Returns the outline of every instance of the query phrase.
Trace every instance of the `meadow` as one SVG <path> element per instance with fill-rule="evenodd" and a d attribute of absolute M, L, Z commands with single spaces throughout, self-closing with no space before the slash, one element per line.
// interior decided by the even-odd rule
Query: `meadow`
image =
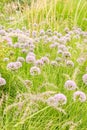
<path fill-rule="evenodd" d="M 0 130 L 87 130 L 87 8 L 87 0 L 1 0 L 0 3 Z"/>

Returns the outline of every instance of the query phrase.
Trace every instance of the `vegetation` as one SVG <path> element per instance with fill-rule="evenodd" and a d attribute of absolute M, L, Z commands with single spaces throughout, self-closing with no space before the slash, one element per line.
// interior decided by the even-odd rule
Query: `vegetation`
<path fill-rule="evenodd" d="M 64 130 L 86 130 L 87 128 L 87 71 L 87 8 L 87 0 L 23 0 L 1 0 L 0 3 L 0 60 L 0 130 Z"/>

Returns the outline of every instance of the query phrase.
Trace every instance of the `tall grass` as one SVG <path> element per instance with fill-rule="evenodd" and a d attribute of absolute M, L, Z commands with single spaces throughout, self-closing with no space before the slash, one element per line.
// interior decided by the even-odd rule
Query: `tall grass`
<path fill-rule="evenodd" d="M 18 12 L 13 11 L 15 12 L 14 13 L 9 12 L 9 8 L 7 12 L 3 12 L 4 14 L 5 15 L 9 17 L 10 16 L 16 17 L 15 18 L 15 20 L 11 23 L 12 24 L 8 23 L 9 28 L 11 26 L 20 26 L 18 27 L 25 25 L 29 28 L 33 28 L 33 23 L 37 23 L 40 24 L 40 28 L 44 27 L 45 28 L 50 28 L 55 29 L 56 26 L 56 29 L 63 28 L 65 26 L 67 26 L 72 27 L 73 25 L 76 26 L 83 27 L 81 28 L 86 29 L 87 21 L 87 11 L 86 9 L 87 5 L 87 1 L 85 0 L 54 0 L 48 1 L 50 0 L 32 0 L 31 5 L 32 6 L 28 6 L 26 1 L 25 3 L 22 12 L 20 7 Z M 21 4 L 19 3 L 18 4 L 21 8 Z M 8 6 L 6 7 L 5 5 L 5 9 L 9 7 Z M 20 20 L 19 18 L 20 16 Z M 62 25 L 61 23 L 62 21 Z"/>

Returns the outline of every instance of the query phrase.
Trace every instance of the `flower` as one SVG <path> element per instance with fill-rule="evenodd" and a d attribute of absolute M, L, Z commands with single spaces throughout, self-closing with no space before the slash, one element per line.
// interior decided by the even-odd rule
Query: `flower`
<path fill-rule="evenodd" d="M 41 72 L 40 68 L 39 68 L 35 66 L 33 66 L 32 68 L 31 66 L 30 73 L 32 76 L 37 75 L 39 75 Z"/>
<path fill-rule="evenodd" d="M 84 74 L 82 78 L 83 82 L 87 85 L 87 74 Z"/>
<path fill-rule="evenodd" d="M 15 71 L 14 70 L 20 69 L 18 68 L 22 67 L 22 63 L 18 61 L 14 62 L 11 62 L 7 64 L 7 69 Z"/>
<path fill-rule="evenodd" d="M 49 64 L 49 58 L 45 56 L 40 59 L 44 62 L 43 63 Z"/>
<path fill-rule="evenodd" d="M 6 56 L 3 60 L 4 62 L 8 62 L 9 60 L 8 56 L 7 58 Z"/>
<path fill-rule="evenodd" d="M 66 60 L 66 65 L 72 67 L 74 67 L 74 65 L 73 61 L 69 60 L 67 62 Z"/>
<path fill-rule="evenodd" d="M 64 57 L 66 58 L 71 57 L 71 53 L 67 51 L 66 50 L 63 54 L 63 58 Z"/>
<path fill-rule="evenodd" d="M 6 84 L 6 80 L 4 78 L 0 77 L 0 86 L 2 86 Z"/>
<path fill-rule="evenodd" d="M 67 103 L 67 99 L 65 95 L 61 93 L 54 95 L 53 97 L 49 97 L 47 100 L 47 104 L 51 106 L 57 107 L 57 106 L 66 104 Z"/>
<path fill-rule="evenodd" d="M 64 94 L 60 93 L 58 95 L 57 93 L 54 97 L 55 99 L 58 103 L 59 104 L 63 105 L 66 104 L 67 100 L 66 96 Z"/>
<path fill-rule="evenodd" d="M 85 102 L 86 100 L 86 96 L 84 92 L 80 91 L 76 91 L 73 95 L 73 100 L 76 101 L 77 100 L 81 102 Z"/>
<path fill-rule="evenodd" d="M 33 82 L 29 80 L 24 80 L 24 82 L 25 86 L 30 87 L 34 84 L 31 83 Z"/>
<path fill-rule="evenodd" d="M 23 57 L 19 57 L 18 56 L 17 61 L 22 62 L 26 61 L 25 60 Z"/>
<path fill-rule="evenodd" d="M 77 88 L 76 83 L 72 80 L 68 80 L 64 83 L 66 84 L 64 85 L 66 89 L 71 90 L 75 90 Z"/>
<path fill-rule="evenodd" d="M 35 63 L 35 56 L 31 55 L 27 55 L 26 60 L 27 63 Z"/>
<path fill-rule="evenodd" d="M 51 61 L 51 65 L 54 66 L 58 66 L 57 61 L 53 60 L 55 61 Z"/>
<path fill-rule="evenodd" d="M 41 60 L 36 60 L 35 64 L 37 65 L 35 66 L 42 66 L 43 65 L 43 61 L 40 59 Z"/>

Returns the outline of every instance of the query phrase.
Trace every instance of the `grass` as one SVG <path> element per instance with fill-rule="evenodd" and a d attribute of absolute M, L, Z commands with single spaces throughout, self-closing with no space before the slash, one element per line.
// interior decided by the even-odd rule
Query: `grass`
<path fill-rule="evenodd" d="M 18 56 L 22 56 L 22 57 L 26 58 L 26 54 L 23 54 L 19 48 L 14 48 L 8 46 L 6 41 L 0 42 L 0 71 L 1 75 L 6 81 L 6 85 L 1 87 L 0 88 L 0 130 L 58 130 L 87 130 L 87 101 L 83 103 L 79 102 L 73 102 L 72 96 L 75 91 L 67 91 L 64 86 L 66 80 L 71 79 L 75 81 L 77 85 L 79 90 L 83 91 L 87 96 L 87 86 L 82 82 L 82 77 L 87 71 L 86 69 L 87 63 L 86 61 L 81 64 L 78 63 L 77 60 L 80 57 L 86 58 L 87 46 L 84 42 L 84 37 L 81 36 L 80 39 L 73 38 L 68 42 L 67 41 L 66 48 L 71 47 L 69 50 L 71 54 L 71 59 L 74 63 L 74 67 L 67 67 L 63 60 L 61 66 L 52 66 L 51 64 L 47 64 L 41 67 L 41 74 L 36 76 L 31 76 L 30 71 L 32 64 L 27 64 L 24 62 L 22 66 L 19 70 L 15 72 L 9 71 L 6 68 L 8 62 L 3 62 L 3 57 L 9 57 L 10 61 L 16 61 Z M 80 27 L 83 31 L 87 31 L 87 1 L 85 0 L 35 0 L 37 1 L 32 0 L 31 4 L 28 6 L 27 2 L 23 3 L 23 5 L 19 3 L 19 8 L 15 9 L 11 8 L 9 10 L 9 4 L 12 5 L 11 1 L 2 0 L 0 3 L 0 24 L 6 27 L 6 29 L 11 28 L 15 29 L 18 28 L 22 29 L 24 26 L 32 32 L 33 30 L 40 31 L 40 29 L 48 30 L 46 29 L 52 29 L 52 32 L 56 30 L 64 35 L 65 35 L 64 28 L 69 27 L 72 31 L 72 27 L 75 26 Z M 61 55 L 57 54 L 57 48 L 50 49 L 49 46 L 53 43 L 48 41 L 45 45 L 43 40 L 35 44 L 34 54 L 36 54 L 36 58 L 38 59 L 47 54 L 51 62 L 57 57 L 61 57 Z M 54 95 L 60 92 L 65 94 L 67 98 L 67 104 L 57 109 L 47 105 L 46 100 L 49 97 Z M 28 79 L 33 83 L 27 87 L 24 83 L 25 79 Z M 13 36 L 12 39 L 15 45 L 17 41 L 17 37 Z M 13 55 L 9 55 L 12 50 L 14 53 Z M 14 18 L 13 20 L 9 20 L 10 16 Z M 36 27 L 32 24 L 37 23 L 38 26 Z M 17 0 L 14 5 L 18 4 Z M 0 40 L 3 38 L 0 36 Z"/>

